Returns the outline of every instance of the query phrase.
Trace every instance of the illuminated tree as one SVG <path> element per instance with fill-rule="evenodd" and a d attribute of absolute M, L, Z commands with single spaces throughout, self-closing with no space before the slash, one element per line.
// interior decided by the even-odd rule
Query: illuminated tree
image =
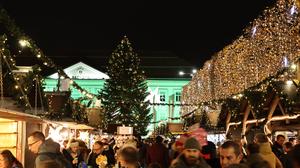
<path fill-rule="evenodd" d="M 134 51 L 127 37 L 125 36 L 117 47 L 110 56 L 107 68 L 107 73 L 110 78 L 105 81 L 104 87 L 100 94 L 105 113 L 103 123 L 106 128 L 111 124 L 121 124 L 126 126 L 130 126 L 134 127 L 135 132 L 141 135 L 147 135 L 147 127 L 150 122 L 152 115 L 150 115 L 149 101 L 145 101 L 145 99 L 148 95 L 146 82 L 144 72 L 140 67 L 140 59 Z"/>

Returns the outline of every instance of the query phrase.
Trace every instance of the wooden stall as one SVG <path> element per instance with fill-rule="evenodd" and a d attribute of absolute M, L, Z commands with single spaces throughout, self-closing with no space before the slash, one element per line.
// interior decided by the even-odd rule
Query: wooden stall
<path fill-rule="evenodd" d="M 42 119 L 36 116 L 17 111 L 7 109 L 3 108 L 0 108 L 0 149 L 2 150 L 7 149 L 11 151 L 21 163 L 27 167 L 33 167 L 32 160 L 35 159 L 32 153 L 26 148 L 27 144 L 27 138 L 30 133 L 36 131 L 42 131 L 44 123 Z"/>

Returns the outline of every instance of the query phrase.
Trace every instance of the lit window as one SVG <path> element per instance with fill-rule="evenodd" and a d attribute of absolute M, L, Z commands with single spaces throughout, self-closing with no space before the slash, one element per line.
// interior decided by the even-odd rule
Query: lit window
<path fill-rule="evenodd" d="M 164 92 L 161 92 L 160 95 L 160 102 L 165 102 L 166 100 L 166 96 Z"/>
<path fill-rule="evenodd" d="M 176 102 L 180 102 L 181 98 L 181 93 L 180 92 L 176 92 L 175 95 L 175 100 Z"/>

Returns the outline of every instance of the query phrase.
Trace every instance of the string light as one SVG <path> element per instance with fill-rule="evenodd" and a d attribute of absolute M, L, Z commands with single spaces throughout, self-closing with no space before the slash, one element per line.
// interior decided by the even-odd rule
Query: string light
<path fill-rule="evenodd" d="M 287 67 L 288 67 L 289 62 L 288 61 L 287 57 L 284 57 L 284 65 L 282 66 Z"/>
<path fill-rule="evenodd" d="M 290 10 L 290 15 L 295 15 L 293 14 L 297 13 L 296 7 L 297 6 L 293 5 Z"/>
<path fill-rule="evenodd" d="M 1 18 L 0 16 L 1 21 L 11 35 L 17 38 L 19 38 L 19 41 L 18 42 L 22 48 L 29 47 L 29 48 L 33 53 L 38 58 L 42 61 L 45 66 L 49 66 L 48 67 L 57 69 L 62 74 L 60 75 L 65 76 L 66 79 L 71 79 L 63 70 L 63 69 L 59 67 L 49 58 L 45 55 L 43 53 L 39 47 L 35 44 L 35 42 L 23 33 L 19 33 L 22 32 L 22 31 L 8 15 L 6 11 L 7 10 L 1 9 L 0 12 Z M 81 87 L 74 81 L 73 87 L 81 92 L 85 90 Z M 91 93 L 90 92 L 91 98 L 92 99 L 97 98 L 97 96 Z M 6 38 L 2 41 L 4 42 L 8 39 Z M 23 51 L 19 50 L 19 54 L 20 53 Z M 26 39 L 23 38 L 26 37 Z"/>
<path fill-rule="evenodd" d="M 246 90 L 257 85 L 270 77 L 274 76 L 281 71 L 290 65 L 289 63 L 295 62 L 299 59 L 300 51 L 300 15 L 296 15 L 297 9 L 293 1 L 288 1 L 278 0 L 274 7 L 266 9 L 262 16 L 253 21 L 253 24 L 246 28 L 243 34 L 230 44 L 214 55 L 212 59 L 206 62 L 202 68 L 196 73 L 188 85 L 183 87 L 182 100 L 189 104 L 198 104 L 202 102 L 210 102 L 214 100 L 221 100 L 229 97 L 236 96 Z M 195 108 L 189 107 L 183 107 L 181 110 L 183 114 L 193 110 Z M 293 14 L 293 17 L 292 17 L 288 14 Z M 291 68 L 295 67 L 293 64 Z"/>
<path fill-rule="evenodd" d="M 19 40 L 19 45 L 20 43 L 21 47 L 29 47 L 30 45 L 29 41 L 25 40 L 26 39 L 23 39 Z"/>
<path fill-rule="evenodd" d="M 257 29 L 257 26 L 254 26 L 252 30 L 252 36 L 250 37 L 254 37 L 256 33 Z"/>
<path fill-rule="evenodd" d="M 293 64 L 290 66 L 292 70 L 296 70 L 297 69 L 297 65 L 295 64 Z"/>
<path fill-rule="evenodd" d="M 287 85 L 292 85 L 293 83 L 293 81 L 291 80 L 289 80 L 287 81 L 286 82 Z"/>
<path fill-rule="evenodd" d="M 298 115 L 289 116 L 291 115 L 278 116 L 274 116 L 269 120 L 268 120 L 264 126 L 264 130 L 265 134 L 270 134 L 271 132 L 272 131 L 268 128 L 269 124 L 271 124 L 272 121 L 278 121 L 290 119 L 297 119 L 299 116 L 300 118 L 300 114 L 296 114 Z"/>

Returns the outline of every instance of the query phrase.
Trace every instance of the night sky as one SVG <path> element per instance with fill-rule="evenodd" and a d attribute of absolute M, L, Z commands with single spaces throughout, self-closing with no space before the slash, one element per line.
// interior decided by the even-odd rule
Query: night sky
<path fill-rule="evenodd" d="M 167 1 L 163 0 L 157 1 L 153 0 L 145 1 L 131 1 L 127 0 L 119 1 L 110 0 L 102 1 L 67 1 L 57 0 L 41 1 L 2 0 L 2 5 L 8 12 L 11 17 L 16 21 L 17 25 L 23 29 L 25 33 L 32 37 L 43 50 L 45 54 L 51 56 L 55 55 L 70 54 L 79 57 L 89 52 L 107 51 L 111 52 L 116 46 L 124 34 L 127 35 L 133 44 L 134 48 L 140 51 L 168 51 L 200 68 L 204 62 L 211 57 L 211 55 L 230 43 L 242 33 L 242 30 L 268 6 L 274 5 L 274 0 L 226 0 L 216 1 L 211 0 L 185 1 Z"/>

